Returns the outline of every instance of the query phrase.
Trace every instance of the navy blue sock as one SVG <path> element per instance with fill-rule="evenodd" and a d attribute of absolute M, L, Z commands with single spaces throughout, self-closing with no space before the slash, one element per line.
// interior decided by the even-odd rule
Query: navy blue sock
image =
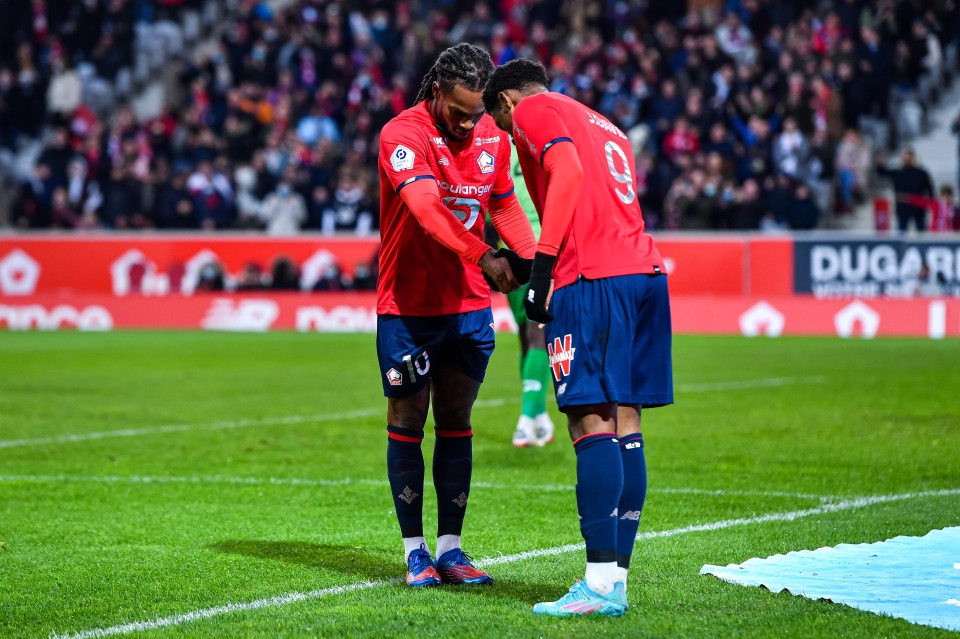
<path fill-rule="evenodd" d="M 472 471 L 472 432 L 470 428 L 457 430 L 437 428 L 433 462 L 433 476 L 438 502 L 438 535 L 461 535 L 469 493 Z"/>
<path fill-rule="evenodd" d="M 577 478 L 576 493 L 581 532 L 586 544 L 587 562 L 616 562 L 617 548 L 617 530 L 618 518 L 616 513 L 623 485 L 623 477 L 621 456 L 615 433 L 597 433 L 578 438 L 574 443 L 577 459 Z"/>
<path fill-rule="evenodd" d="M 619 515 L 617 537 L 617 563 L 620 568 L 628 569 L 638 529 L 647 489 L 647 474 L 642 434 L 636 433 L 620 437 L 620 448 L 623 470 L 623 487 L 618 508 Z"/>
<path fill-rule="evenodd" d="M 387 471 L 401 533 L 404 538 L 423 536 L 422 510 L 423 506 L 423 490 L 425 469 L 421 446 L 424 432 L 388 425 Z"/>

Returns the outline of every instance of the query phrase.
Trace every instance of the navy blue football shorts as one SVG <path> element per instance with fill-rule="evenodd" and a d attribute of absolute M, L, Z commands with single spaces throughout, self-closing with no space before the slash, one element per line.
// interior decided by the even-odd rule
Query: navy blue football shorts
<path fill-rule="evenodd" d="M 439 369 L 448 366 L 479 382 L 483 381 L 488 363 L 495 345 L 492 310 L 488 308 L 472 312 L 426 317 L 391 315 L 379 315 L 377 321 L 377 349 L 384 395 L 393 398 L 407 397 L 415 394 L 428 384 L 433 374 Z"/>
<path fill-rule="evenodd" d="M 672 337 L 667 275 L 636 274 L 591 280 L 583 278 L 554 292 L 549 308 L 556 318 L 545 326 L 546 343 L 559 408 L 600 403 L 637 404 L 650 408 L 673 403 L 671 343 Z"/>

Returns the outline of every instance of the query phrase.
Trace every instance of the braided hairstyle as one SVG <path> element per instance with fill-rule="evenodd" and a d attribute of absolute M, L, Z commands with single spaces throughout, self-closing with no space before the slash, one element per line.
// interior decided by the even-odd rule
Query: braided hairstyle
<path fill-rule="evenodd" d="M 429 71 L 424 77 L 415 104 L 432 98 L 432 85 L 436 81 L 444 92 L 448 92 L 458 85 L 474 92 L 482 92 L 494 67 L 489 54 L 479 47 L 466 43 L 461 43 L 443 51 Z"/>
<path fill-rule="evenodd" d="M 492 113 L 497 107 L 499 93 L 513 89 L 522 91 L 533 86 L 549 87 L 549 81 L 546 70 L 542 64 L 533 60 L 521 58 L 517 58 L 497 67 L 491 75 L 484 91 L 483 98 L 486 111 Z"/>

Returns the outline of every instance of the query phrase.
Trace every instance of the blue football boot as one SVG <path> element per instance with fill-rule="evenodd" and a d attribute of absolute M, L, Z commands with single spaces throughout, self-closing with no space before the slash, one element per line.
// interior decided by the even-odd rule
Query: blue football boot
<path fill-rule="evenodd" d="M 437 559 L 435 566 L 444 584 L 468 585 L 493 584 L 493 579 L 489 574 L 476 568 L 472 563 L 472 559 L 461 549 L 457 548 L 446 552 Z"/>
<path fill-rule="evenodd" d="M 406 575 L 406 582 L 409 586 L 418 587 L 424 587 L 439 586 L 442 582 L 440 576 L 435 568 L 429 552 L 422 544 L 419 549 L 412 550 L 407 559 L 408 571 Z"/>
<path fill-rule="evenodd" d="M 566 595 L 554 602 L 541 602 L 534 605 L 533 613 L 560 617 L 590 615 L 620 616 L 626 612 L 627 603 L 623 584 L 618 582 L 611 593 L 605 596 L 593 592 L 584 581 L 577 580 Z"/>

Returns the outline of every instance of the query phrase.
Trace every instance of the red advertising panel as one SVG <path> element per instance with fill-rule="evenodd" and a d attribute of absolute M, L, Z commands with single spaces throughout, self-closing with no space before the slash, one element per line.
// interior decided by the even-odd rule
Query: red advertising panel
<path fill-rule="evenodd" d="M 0 299 L 0 328 L 19 330 L 94 330 L 168 328 L 240 331 L 296 330 L 303 332 L 374 332 L 376 325 L 374 293 L 273 294 L 244 294 L 175 296 L 43 295 Z M 938 338 L 960 336 L 960 300 L 945 298 L 894 300 L 826 300 L 806 296 L 776 297 L 729 297 L 673 296 L 671 300 L 674 329 L 676 333 L 739 334 L 748 336 L 817 335 L 852 337 L 912 336 Z M 517 330 L 504 296 L 494 296 L 494 318 L 498 331 Z"/>
<path fill-rule="evenodd" d="M 79 236 L 0 236 L 0 295 L 19 295 L 35 293 L 87 292 L 120 295 L 135 294 L 162 295 L 170 293 L 188 294 L 192 293 L 203 265 L 217 261 L 226 273 L 228 282 L 237 277 L 247 263 L 254 262 L 268 273 L 277 258 L 287 257 L 308 277 L 316 275 L 335 260 L 344 271 L 352 273 L 358 264 L 372 262 L 378 245 L 377 239 L 347 239 L 312 237 L 275 239 L 259 235 L 109 235 Z"/>
<path fill-rule="evenodd" d="M 939 338 L 960 336 L 960 300 L 947 298 L 883 299 L 818 299 L 808 296 L 700 298 L 677 296 L 670 300 L 675 333 L 740 334 L 747 336 L 816 335 L 870 338 L 888 336 L 909 336 Z"/>
<path fill-rule="evenodd" d="M 745 258 L 748 264 L 748 275 L 744 294 L 755 295 L 789 295 L 793 293 L 794 240 L 785 236 L 780 238 L 753 238 L 749 240 Z"/>
<path fill-rule="evenodd" d="M 744 291 L 744 259 L 746 242 L 742 237 L 718 239 L 714 237 L 694 237 L 680 238 L 676 236 L 658 236 L 655 240 L 661 254 L 670 277 L 670 290 L 672 294 L 707 295 L 742 295 Z"/>
<path fill-rule="evenodd" d="M 317 236 L 277 239 L 256 235 L 10 235 L 0 237 L 0 329 L 52 329 L 172 328 L 226 330 L 373 331 L 376 323 L 374 293 L 229 292 L 244 266 L 253 261 L 268 273 L 273 262 L 284 256 L 298 267 L 300 288 L 308 292 L 334 262 L 347 272 L 374 260 L 378 239 L 334 239 Z M 849 240 L 754 236 L 664 235 L 656 238 L 669 272 L 675 332 L 682 333 L 719 333 L 753 335 L 930 336 L 935 338 L 960 335 L 960 298 L 904 296 L 900 299 L 855 293 L 926 255 L 926 264 L 950 284 L 960 279 L 960 245 L 929 242 L 915 249 L 912 244 L 890 245 L 890 240 L 861 241 L 854 246 Z M 196 291 L 204 265 L 217 261 L 225 272 L 225 293 Z M 500 330 L 515 328 L 503 296 L 495 294 L 495 317 Z M 822 297 L 794 292 L 847 285 L 848 296 Z M 824 278 L 834 263 L 837 282 Z"/>
<path fill-rule="evenodd" d="M 332 262 L 336 262 L 345 272 L 352 273 L 358 264 L 371 263 L 378 245 L 377 239 L 341 239 L 312 236 L 284 239 L 275 239 L 257 235 L 117 235 L 73 236 L 12 236 L 0 237 L 0 295 L 12 296 L 39 293 L 87 293 L 164 295 L 193 293 L 201 268 L 209 262 L 217 262 L 225 269 L 228 289 L 247 263 L 254 262 L 268 273 L 275 259 L 286 257 L 299 267 L 307 284 Z M 748 268 L 747 258 L 752 241 L 740 236 L 726 238 L 667 235 L 656 239 L 667 266 L 672 294 L 741 295 L 746 293 L 748 283 L 757 279 L 753 266 Z M 766 279 L 782 278 L 784 286 L 765 284 L 762 293 L 773 293 L 792 283 L 792 274 L 778 268 L 758 269 Z M 784 244 L 779 250 L 789 250 Z"/>
<path fill-rule="evenodd" d="M 44 294 L 25 297 L 0 299 L 0 327 L 15 330 L 51 330 L 74 329 L 86 331 L 99 331 L 117 329 L 154 329 L 161 328 L 256 332 L 275 330 L 297 330 L 303 332 L 374 332 L 376 328 L 376 293 L 316 293 L 310 294 L 265 292 L 228 294 L 200 293 L 189 296 L 118 296 L 90 294 L 68 295 Z M 494 320 L 497 331 L 516 331 L 516 325 L 504 295 L 496 294 L 494 298 Z"/>

